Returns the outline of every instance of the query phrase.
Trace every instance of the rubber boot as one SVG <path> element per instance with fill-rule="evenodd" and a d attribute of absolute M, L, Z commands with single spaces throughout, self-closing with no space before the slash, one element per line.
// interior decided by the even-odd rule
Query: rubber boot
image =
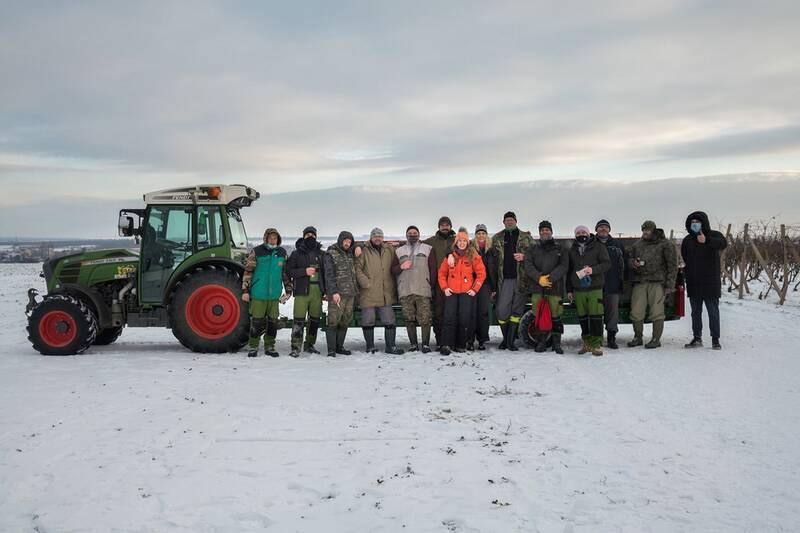
<path fill-rule="evenodd" d="M 258 356 L 258 348 L 256 347 L 257 348 L 252 348 L 248 351 L 247 356 L 253 358 Z"/>
<path fill-rule="evenodd" d="M 519 324 L 514 322 L 510 322 L 508 326 L 508 332 L 506 344 L 507 344 L 507 350 L 512 351 L 518 351 L 516 344 L 517 337 Z"/>
<path fill-rule="evenodd" d="M 327 327 L 325 332 L 326 336 L 327 348 L 327 357 L 336 357 L 336 335 L 337 331 L 331 327 Z"/>
<path fill-rule="evenodd" d="M 535 352 L 539 353 L 543 353 L 546 351 L 547 347 L 547 343 L 546 339 L 544 335 L 538 335 L 537 342 L 535 349 Z"/>
<path fill-rule="evenodd" d="M 663 333 L 664 325 L 664 320 L 653 321 L 653 336 L 651 340 L 645 346 L 645 348 L 650 349 L 661 347 L 660 339 Z"/>
<path fill-rule="evenodd" d="M 429 353 L 431 350 L 430 345 L 429 347 L 430 342 L 431 326 L 421 326 L 422 345 L 420 349 L 422 353 Z"/>
<path fill-rule="evenodd" d="M 301 319 L 296 319 L 293 323 L 291 334 L 291 350 L 289 355 L 295 358 L 299 357 L 302 346 L 304 329 L 305 329 L 305 320 Z"/>
<path fill-rule="evenodd" d="M 362 328 L 366 344 L 366 352 L 370 354 L 374 354 L 376 352 L 374 342 L 374 326 L 370 326 Z"/>
<path fill-rule="evenodd" d="M 351 355 L 352 351 L 344 349 L 344 342 L 347 334 L 348 326 L 340 326 L 336 331 L 336 353 L 342 355 Z"/>
<path fill-rule="evenodd" d="M 634 338 L 626 344 L 629 347 L 635 347 L 643 345 L 643 322 L 633 322 L 632 324 L 634 332 Z"/>
<path fill-rule="evenodd" d="M 385 353 L 390 354 L 396 355 L 400 355 L 404 353 L 404 350 L 396 347 L 396 326 L 385 326 Z"/>
<path fill-rule="evenodd" d="M 503 350 L 507 349 L 508 329 L 508 325 L 506 324 L 501 324 L 500 326 L 503 337 L 503 339 L 501 343 L 498 348 L 501 350 Z"/>
<path fill-rule="evenodd" d="M 311 317 L 308 322 L 308 330 L 306 335 L 306 339 L 304 347 L 304 352 L 312 354 L 320 354 L 319 350 L 316 349 L 315 344 L 318 331 L 320 324 L 320 319 Z"/>
<path fill-rule="evenodd" d="M 618 345 L 616 341 L 616 332 L 609 331 L 608 333 L 607 331 L 607 344 L 608 348 L 613 349 L 618 349 Z"/>
<path fill-rule="evenodd" d="M 564 353 L 562 348 L 561 345 L 561 334 L 553 334 L 552 337 L 552 348 L 555 353 L 560 355 Z"/>
<path fill-rule="evenodd" d="M 410 344 L 408 352 L 413 352 L 419 350 L 416 324 L 412 323 L 406 326 L 408 336 Z"/>

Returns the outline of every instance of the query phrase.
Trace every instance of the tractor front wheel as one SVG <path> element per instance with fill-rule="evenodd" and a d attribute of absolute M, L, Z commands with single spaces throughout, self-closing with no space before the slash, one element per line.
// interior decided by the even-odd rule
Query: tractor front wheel
<path fill-rule="evenodd" d="M 168 308 L 169 323 L 176 338 L 186 347 L 194 352 L 213 353 L 236 352 L 247 342 L 249 334 L 249 315 L 247 304 L 241 300 L 241 279 L 237 273 L 223 267 L 208 267 L 197 269 L 184 277 L 174 288 Z"/>
<path fill-rule="evenodd" d="M 29 339 L 35 349 L 44 355 L 74 355 L 85 351 L 95 340 L 97 332 L 97 324 L 93 313 L 83 302 L 71 296 L 59 294 L 48 296 L 33 308 L 30 314 L 27 329 Z"/>

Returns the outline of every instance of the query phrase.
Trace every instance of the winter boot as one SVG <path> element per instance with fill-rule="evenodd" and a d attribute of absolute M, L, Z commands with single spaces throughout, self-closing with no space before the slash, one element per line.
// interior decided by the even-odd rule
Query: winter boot
<path fill-rule="evenodd" d="M 712 349 L 715 350 L 720 350 L 723 348 L 722 347 L 719 341 L 719 338 L 712 338 Z"/>
<path fill-rule="evenodd" d="M 408 323 L 406 327 L 409 340 L 410 344 L 408 352 L 414 352 L 419 350 L 417 332 L 416 324 L 412 323 Z"/>
<path fill-rule="evenodd" d="M 603 356 L 603 352 L 602 347 L 598 347 L 591 348 L 591 352 L 593 356 Z"/>
<path fill-rule="evenodd" d="M 396 326 L 385 326 L 385 353 L 390 354 L 396 355 L 400 355 L 404 353 L 404 350 L 397 348 L 395 343 L 396 339 Z"/>
<path fill-rule="evenodd" d="M 546 351 L 547 347 L 547 343 L 546 339 L 544 335 L 539 335 L 537 341 L 536 347 L 535 348 L 535 352 L 539 353 L 543 353 Z"/>
<path fill-rule="evenodd" d="M 561 345 L 561 335 L 559 334 L 554 334 L 552 337 L 552 350 L 557 354 L 561 355 L 564 353 L 562 348 Z"/>
<path fill-rule="evenodd" d="M 486 349 L 485 343 L 481 341 L 478 342 L 477 350 L 481 351 L 485 351 Z"/>
<path fill-rule="evenodd" d="M 660 339 L 663 333 L 664 325 L 664 320 L 653 321 L 653 336 L 651 340 L 645 346 L 646 349 L 652 349 L 656 348 L 661 347 Z"/>
<path fill-rule="evenodd" d="M 256 347 L 257 348 L 252 348 L 248 351 L 247 356 L 253 358 L 258 356 L 258 348 Z"/>
<path fill-rule="evenodd" d="M 431 326 L 421 326 L 422 341 L 421 352 L 424 353 L 428 353 L 431 351 L 430 344 L 430 340 Z"/>
<path fill-rule="evenodd" d="M 508 331 L 508 324 L 505 323 L 500 325 L 501 331 L 503 336 L 503 340 L 502 341 L 498 347 L 501 351 L 507 349 Z"/>
<path fill-rule="evenodd" d="M 701 338 L 694 337 L 690 342 L 684 345 L 684 348 L 690 349 L 691 348 L 700 348 L 703 346 L 703 342 Z"/>
<path fill-rule="evenodd" d="M 366 344 L 366 353 L 373 354 L 376 352 L 374 341 L 374 326 L 368 326 L 362 328 Z"/>
<path fill-rule="evenodd" d="M 507 332 L 508 330 L 506 345 L 507 343 L 507 350 L 512 351 L 518 351 L 519 349 L 516 345 L 516 339 L 517 339 L 519 323 L 515 322 L 509 322 Z"/>
<path fill-rule="evenodd" d="M 592 351 L 592 347 L 590 346 L 589 345 L 586 339 L 582 339 L 582 345 L 578 352 L 579 355 L 584 355 L 582 354 L 588 353 Z"/>
<path fill-rule="evenodd" d="M 449 347 L 445 345 L 440 348 L 440 354 L 443 355 L 447 356 L 451 354 L 451 351 Z"/>
<path fill-rule="evenodd" d="M 327 327 L 325 331 L 326 336 L 327 350 L 327 357 L 336 357 L 336 335 L 337 331 L 332 327 Z"/>
<path fill-rule="evenodd" d="M 617 348 L 618 350 L 618 345 L 616 341 L 616 331 L 608 331 L 607 334 L 607 344 L 608 348 L 616 350 Z"/>
<path fill-rule="evenodd" d="M 303 341 L 303 335 L 305 327 L 305 319 L 295 319 L 293 323 L 291 334 L 291 350 L 289 355 L 295 358 L 299 357 Z"/>
<path fill-rule="evenodd" d="M 351 351 L 344 348 L 344 343 L 347 333 L 347 326 L 340 326 L 336 331 L 336 353 L 340 355 L 351 355 Z"/>
<path fill-rule="evenodd" d="M 632 324 L 634 332 L 634 338 L 626 344 L 629 347 L 635 347 L 643 345 L 643 322 L 633 322 Z"/>

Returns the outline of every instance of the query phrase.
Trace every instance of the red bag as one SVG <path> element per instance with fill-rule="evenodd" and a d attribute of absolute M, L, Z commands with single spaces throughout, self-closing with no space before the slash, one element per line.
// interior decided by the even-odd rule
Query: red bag
<path fill-rule="evenodd" d="M 550 308 L 546 298 L 542 297 L 537 304 L 534 317 L 534 324 L 536 329 L 541 332 L 547 332 L 552 330 L 552 318 Z"/>

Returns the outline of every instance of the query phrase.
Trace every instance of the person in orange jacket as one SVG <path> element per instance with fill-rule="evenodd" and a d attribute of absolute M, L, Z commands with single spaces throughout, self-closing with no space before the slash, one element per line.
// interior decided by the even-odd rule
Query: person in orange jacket
<path fill-rule="evenodd" d="M 480 255 L 474 246 L 470 246 L 470 241 L 466 229 L 461 227 L 456 235 L 451 256 L 453 260 L 449 261 L 446 257 L 440 265 L 438 273 L 438 283 L 445 295 L 445 308 L 443 330 L 443 340 L 440 352 L 444 355 L 449 355 L 452 349 L 457 352 L 464 353 L 475 303 L 475 297 L 486 279 L 486 269 Z"/>

